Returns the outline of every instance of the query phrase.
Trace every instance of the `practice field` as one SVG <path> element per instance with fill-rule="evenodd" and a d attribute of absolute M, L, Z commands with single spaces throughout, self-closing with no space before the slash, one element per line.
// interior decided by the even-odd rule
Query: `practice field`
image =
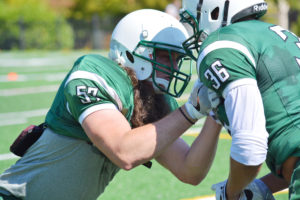
<path fill-rule="evenodd" d="M 9 146 L 21 131 L 29 125 L 42 123 L 47 112 L 52 102 L 60 83 L 76 59 L 84 54 L 93 53 L 100 53 L 107 56 L 107 52 L 94 52 L 76 51 L 74 52 L 0 52 L 0 174 L 18 159 L 9 152 Z M 214 199 L 214 193 L 210 189 L 212 184 L 225 180 L 228 174 L 230 145 L 232 140 L 225 131 L 221 133 L 216 157 L 212 167 L 208 175 L 203 182 L 197 186 L 193 186 L 182 183 L 178 180 L 168 171 L 154 161 L 151 169 L 141 166 L 129 171 L 125 171 L 121 170 L 107 188 L 102 196 L 97 200 L 189 200 Z M 186 132 L 183 137 L 188 143 L 192 143 L 195 137 L 201 128 L 203 120 L 198 122 L 195 126 Z M 178 101 L 181 104 L 186 101 L 193 82 L 196 78 L 195 69 L 192 81 L 185 93 Z M 276 199 L 288 199 L 287 190 L 275 195 Z M 259 177 L 269 172 L 266 166 L 264 165 L 259 175 Z"/>

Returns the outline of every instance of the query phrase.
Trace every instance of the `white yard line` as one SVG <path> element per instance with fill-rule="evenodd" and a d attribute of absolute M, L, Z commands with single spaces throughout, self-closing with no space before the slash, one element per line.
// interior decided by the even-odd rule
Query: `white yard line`
<path fill-rule="evenodd" d="M 65 57 L 61 56 L 62 57 L 46 58 L 4 58 L 0 58 L 0 67 L 34 67 L 49 66 L 68 65 L 72 64 L 75 60 L 75 58 L 73 59 L 66 59 Z"/>
<path fill-rule="evenodd" d="M 31 72 L 33 73 L 38 72 L 42 73 L 40 72 L 47 72 L 49 73 L 54 71 L 57 72 L 67 71 L 71 69 L 72 65 L 68 65 L 64 66 L 53 66 L 49 67 L 51 68 L 42 66 L 40 67 L 25 67 L 27 68 L 19 67 L 15 67 L 18 68 L 10 71 L 17 71 L 19 73 L 27 73 Z M 2 68 L 0 65 L 0 69 L 5 67 L 2 66 Z"/>
<path fill-rule="evenodd" d="M 63 80 L 67 73 L 68 72 L 62 72 L 58 73 L 43 73 L 25 74 L 27 75 L 22 74 L 18 74 L 16 80 L 13 81 L 15 82 L 19 82 L 32 81 L 36 81 L 40 80 L 45 81 L 59 81 Z M 12 81 L 8 79 L 8 75 L 7 74 L 5 75 L 0 75 L 0 83 L 3 82 L 12 82 Z"/>
<path fill-rule="evenodd" d="M 48 85 L 44 86 L 32 87 L 18 88 L 4 89 L 0 89 L 0 96 L 15 96 L 27 94 L 45 93 L 48 92 L 56 92 L 58 90 L 59 86 L 60 85 Z"/>
<path fill-rule="evenodd" d="M 0 114 L 0 127 L 3 126 L 20 124 L 24 124 L 28 122 L 28 119 L 32 117 L 36 117 L 45 116 L 47 113 L 49 109 L 49 108 L 45 109 L 41 109 L 28 111 L 19 112 L 1 113 Z"/>
<path fill-rule="evenodd" d="M 5 160 L 7 160 L 19 158 L 19 157 L 11 153 L 6 153 L 8 154 L 0 154 L 0 161 Z"/>

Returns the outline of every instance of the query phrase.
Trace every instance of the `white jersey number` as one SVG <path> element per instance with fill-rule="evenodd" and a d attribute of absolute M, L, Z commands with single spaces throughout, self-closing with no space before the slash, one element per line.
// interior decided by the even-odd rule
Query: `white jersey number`
<path fill-rule="evenodd" d="M 220 86 L 221 85 L 220 82 L 224 82 L 230 77 L 228 72 L 227 71 L 223 66 L 219 60 L 213 63 L 210 68 L 206 70 L 204 74 L 205 78 L 212 81 L 213 82 L 212 86 L 216 89 L 218 89 Z"/>
<path fill-rule="evenodd" d="M 90 103 L 92 102 L 89 96 L 96 97 L 98 90 L 98 88 L 83 86 L 77 86 L 76 88 L 76 92 L 77 96 L 80 96 L 85 98 L 80 101 L 84 104 Z M 101 98 L 96 98 L 97 101 L 101 100 L 99 99 Z"/>
<path fill-rule="evenodd" d="M 288 37 L 285 32 L 289 32 L 290 33 L 299 40 L 298 41 L 298 42 L 295 43 L 300 50 L 300 38 L 298 37 L 293 33 L 288 30 L 285 29 L 277 25 L 275 26 L 270 27 L 270 31 L 271 30 L 277 34 L 282 40 L 286 41 L 288 38 Z M 297 63 L 300 68 L 300 58 L 295 57 Z"/>

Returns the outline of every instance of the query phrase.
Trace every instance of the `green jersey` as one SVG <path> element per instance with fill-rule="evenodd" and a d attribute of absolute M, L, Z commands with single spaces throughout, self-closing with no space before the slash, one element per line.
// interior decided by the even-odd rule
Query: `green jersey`
<path fill-rule="evenodd" d="M 221 96 L 229 85 L 234 82 L 243 79 L 251 79 L 256 80 L 262 100 L 266 122 L 266 129 L 269 134 L 268 145 L 267 163 L 272 172 L 277 172 L 285 159 L 292 155 L 299 154 L 300 135 L 300 39 L 294 34 L 278 26 L 255 20 L 236 23 L 220 29 L 210 35 L 202 44 L 198 61 L 198 74 L 202 82 L 211 89 L 215 91 Z M 230 127 L 226 113 L 224 102 L 217 109 L 217 115 L 226 127 Z"/>

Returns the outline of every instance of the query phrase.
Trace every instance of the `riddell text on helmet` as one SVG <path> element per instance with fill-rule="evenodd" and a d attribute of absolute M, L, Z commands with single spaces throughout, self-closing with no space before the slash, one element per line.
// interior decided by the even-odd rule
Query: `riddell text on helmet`
<path fill-rule="evenodd" d="M 260 3 L 262 4 L 258 4 L 253 6 L 253 10 L 256 12 L 258 12 L 262 11 L 267 10 L 268 7 L 266 3 Z"/>

